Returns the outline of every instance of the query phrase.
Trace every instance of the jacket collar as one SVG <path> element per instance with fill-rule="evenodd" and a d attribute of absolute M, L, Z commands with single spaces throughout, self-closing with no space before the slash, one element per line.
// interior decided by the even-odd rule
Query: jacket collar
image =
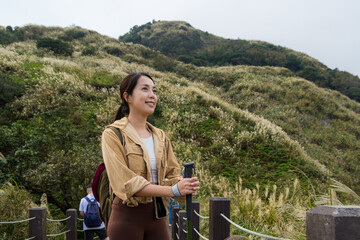
<path fill-rule="evenodd" d="M 141 143 L 142 142 L 140 137 L 133 126 L 129 121 L 127 117 L 123 117 L 122 119 L 116 121 L 110 125 L 116 127 L 120 129 L 132 140 L 137 143 Z M 147 125 L 155 136 L 157 137 L 160 142 L 164 142 L 165 140 L 165 136 L 163 132 L 159 129 L 155 127 L 148 122 L 146 122 Z"/>
<path fill-rule="evenodd" d="M 165 142 L 165 133 L 148 122 L 146 122 L 147 126 L 149 127 L 153 134 L 154 143 L 155 149 L 155 154 L 157 162 L 157 168 L 160 169 L 161 164 L 161 160 L 164 154 L 163 149 Z M 140 137 L 133 126 L 129 121 L 127 117 L 123 117 L 122 119 L 116 121 L 112 124 L 109 126 L 113 126 L 118 128 L 122 130 L 126 136 L 132 140 L 135 143 L 139 145 L 144 149 L 145 149 L 145 147 Z"/>

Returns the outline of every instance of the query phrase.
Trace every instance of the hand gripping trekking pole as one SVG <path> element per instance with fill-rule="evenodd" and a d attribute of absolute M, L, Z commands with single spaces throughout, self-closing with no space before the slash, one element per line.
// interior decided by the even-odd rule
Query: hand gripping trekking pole
<path fill-rule="evenodd" d="M 192 194 L 187 194 L 186 197 L 186 204 L 187 222 L 187 240 L 192 240 L 192 217 L 191 219 L 192 213 Z M 191 178 L 194 170 L 194 174 L 195 172 L 194 162 L 192 162 L 184 164 L 184 178 Z"/>

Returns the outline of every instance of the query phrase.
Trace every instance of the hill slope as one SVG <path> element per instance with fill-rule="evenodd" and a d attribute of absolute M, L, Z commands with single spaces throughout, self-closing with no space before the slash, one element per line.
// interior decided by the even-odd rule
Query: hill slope
<path fill-rule="evenodd" d="M 360 78 L 344 71 L 332 70 L 317 60 L 310 57 L 305 54 L 298 52 L 279 46 L 260 41 L 253 41 L 225 39 L 194 28 L 189 23 L 178 21 L 159 21 L 157 22 L 149 23 L 139 26 L 134 26 L 129 33 L 119 37 L 121 41 L 138 43 L 160 51 L 165 54 L 176 58 L 186 63 L 191 63 L 200 66 L 248 65 L 257 66 L 273 66 L 286 67 L 299 76 L 315 83 L 319 86 L 339 91 L 353 99 L 360 102 Z"/>
<path fill-rule="evenodd" d="M 330 162 L 333 177 L 347 184 L 359 193 L 359 172 L 360 126 L 359 122 L 360 104 L 336 92 L 324 89 L 296 76 L 286 68 L 241 66 L 225 67 L 199 67 L 174 60 L 141 45 L 121 42 L 81 28 L 49 28 L 31 25 L 16 30 L 23 33 L 23 41 L 14 42 L 0 48 L 0 86 L 1 90 L 0 133 L 0 151 L 4 156 L 0 162 L 0 179 L 3 183 L 9 174 L 34 194 L 47 193 L 50 202 L 64 210 L 70 207 L 76 207 L 84 192 L 84 186 L 90 182 L 97 165 L 102 161 L 100 145 L 101 132 L 110 121 L 120 103 L 117 86 L 127 74 L 136 71 L 146 71 L 155 79 L 160 101 L 152 118 L 169 136 L 180 163 L 194 161 L 198 170 L 198 175 L 202 183 L 198 198 L 205 209 L 209 196 L 225 196 L 231 198 L 234 217 L 249 227 L 274 234 L 288 231 L 288 237 L 294 237 L 296 233 L 304 231 L 304 209 L 309 208 L 308 203 L 315 204 L 319 194 L 326 194 L 327 167 Z M 285 192 L 277 195 L 275 186 L 270 194 L 258 195 L 274 183 Z M 295 207 L 280 213 L 276 212 L 287 204 Z M 293 211 L 301 209 L 300 220 L 288 211 Z M 344 202 L 353 200 L 349 198 L 341 198 Z M 299 178 L 302 188 L 296 187 Z M 242 191 L 241 187 L 255 189 Z"/>

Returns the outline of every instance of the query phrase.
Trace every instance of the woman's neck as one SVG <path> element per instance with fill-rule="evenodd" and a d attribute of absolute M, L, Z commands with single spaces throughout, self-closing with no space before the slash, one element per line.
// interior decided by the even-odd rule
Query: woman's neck
<path fill-rule="evenodd" d="M 138 116 L 134 116 L 130 114 L 128 118 L 128 119 L 131 124 L 135 129 L 141 138 L 145 138 L 150 137 L 151 134 L 148 129 L 146 123 L 146 118 L 145 118 Z"/>

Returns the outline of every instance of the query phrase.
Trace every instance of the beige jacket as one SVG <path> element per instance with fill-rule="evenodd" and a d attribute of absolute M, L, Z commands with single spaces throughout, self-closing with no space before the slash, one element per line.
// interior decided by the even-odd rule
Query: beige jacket
<path fill-rule="evenodd" d="M 119 128 L 124 136 L 125 144 L 125 149 L 116 134 L 110 129 L 106 128 L 102 135 L 102 151 L 104 161 L 111 186 L 115 194 L 129 206 L 138 206 L 138 203 L 148 203 L 152 201 L 152 197 L 135 197 L 134 194 L 141 190 L 150 183 L 151 175 L 151 165 L 148 153 L 144 144 L 134 128 L 126 117 L 109 125 Z M 169 140 L 165 135 L 163 131 L 147 123 L 153 134 L 158 174 L 158 185 L 171 186 L 180 180 L 180 167 L 175 157 Z"/>

